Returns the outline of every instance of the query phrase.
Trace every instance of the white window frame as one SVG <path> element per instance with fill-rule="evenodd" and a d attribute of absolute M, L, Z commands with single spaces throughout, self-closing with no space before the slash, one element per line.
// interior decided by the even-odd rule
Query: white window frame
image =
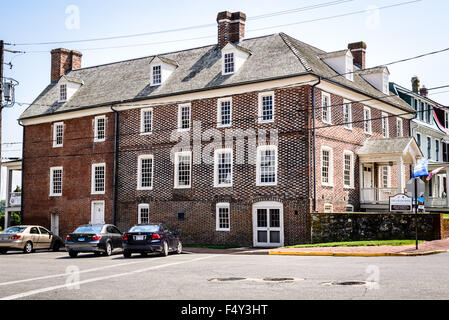
<path fill-rule="evenodd" d="M 233 183 L 233 173 L 234 175 L 233 168 L 233 149 L 231 148 L 225 148 L 223 149 L 218 149 L 214 151 L 214 187 L 232 187 Z M 229 183 L 225 183 L 219 184 L 219 170 L 218 166 L 219 164 L 218 159 L 219 161 L 219 156 L 225 153 L 229 153 L 231 156 L 231 182 Z"/>
<path fill-rule="evenodd" d="M 150 221 L 150 208 L 149 204 L 139 204 L 138 207 L 138 224 L 142 224 L 143 223 L 142 220 L 141 210 L 143 209 L 147 209 L 148 211 L 148 224 Z"/>
<path fill-rule="evenodd" d="M 389 117 L 388 113 L 382 112 L 381 116 L 382 122 L 382 136 L 385 138 L 389 138 Z"/>
<path fill-rule="evenodd" d="M 256 186 L 276 186 L 278 183 L 278 150 L 277 146 L 273 145 L 264 145 L 258 147 L 257 150 L 256 172 Z M 261 182 L 261 152 L 264 151 L 274 151 L 275 153 L 275 181 L 273 182 Z"/>
<path fill-rule="evenodd" d="M 391 187 L 391 167 L 388 165 L 382 165 L 380 166 L 379 175 L 379 180 L 381 187 L 381 188 L 385 188 L 390 189 Z M 387 169 L 387 186 L 384 186 L 383 183 L 383 179 L 384 175 L 383 168 L 386 167 Z"/>
<path fill-rule="evenodd" d="M 153 190 L 154 186 L 154 155 L 150 154 L 145 154 L 147 155 L 142 155 L 138 156 L 138 164 L 137 183 L 137 190 Z M 142 160 L 146 160 L 147 159 L 151 159 L 152 161 L 151 174 L 151 185 L 150 187 L 142 186 Z"/>
<path fill-rule="evenodd" d="M 151 135 L 153 132 L 153 121 L 154 115 L 153 108 L 142 108 L 140 114 L 140 135 Z M 144 115 L 147 112 L 151 112 L 151 131 L 147 132 L 143 131 L 145 130 Z"/>
<path fill-rule="evenodd" d="M 344 150 L 343 155 L 343 184 L 345 189 L 354 189 L 354 169 L 355 171 L 354 164 L 354 154 L 352 151 L 348 150 Z M 345 156 L 349 156 L 351 157 L 350 172 L 350 185 L 346 185 L 345 182 L 345 174 L 344 176 L 345 168 Z"/>
<path fill-rule="evenodd" d="M 191 125 L 192 114 L 192 110 L 191 103 L 188 103 L 184 104 L 179 104 L 178 107 L 178 132 L 186 132 L 190 131 Z M 189 107 L 189 127 L 187 128 L 182 128 L 182 109 L 185 107 Z"/>
<path fill-rule="evenodd" d="M 222 59 L 222 74 L 225 75 L 229 75 L 235 73 L 236 67 L 236 54 L 233 52 L 226 52 L 228 53 L 224 53 Z M 233 70 L 229 72 L 226 72 L 226 64 L 225 59 L 227 55 L 232 55 L 233 61 Z"/>
<path fill-rule="evenodd" d="M 106 163 L 96 163 L 91 165 L 91 194 L 94 195 L 105 194 L 106 188 Z M 104 167 L 104 174 L 103 191 L 95 191 L 96 180 L 95 173 L 95 169 L 98 167 Z"/>
<path fill-rule="evenodd" d="M 53 148 L 56 148 L 63 147 L 64 137 L 64 122 L 55 122 L 57 123 L 53 123 Z M 62 142 L 61 144 L 57 144 L 57 128 L 58 126 L 62 126 Z"/>
<path fill-rule="evenodd" d="M 352 105 L 351 101 L 347 100 L 343 100 L 343 114 L 344 128 L 348 130 L 352 130 L 353 129 L 352 122 Z M 345 115 L 344 111 L 345 105 L 347 106 L 348 110 L 348 121 L 347 123 L 345 119 Z"/>
<path fill-rule="evenodd" d="M 270 92 L 265 92 L 259 93 L 258 98 L 258 122 L 261 123 L 271 123 L 275 121 L 275 96 L 274 91 L 268 91 Z M 271 96 L 272 98 L 272 119 L 268 120 L 264 120 L 263 117 L 263 99 L 264 97 L 268 97 Z"/>
<path fill-rule="evenodd" d="M 218 128 L 231 127 L 232 125 L 232 97 L 228 97 L 226 98 L 222 98 L 218 99 L 217 104 L 217 126 Z M 222 124 L 222 103 L 224 102 L 230 102 L 230 120 L 229 124 Z"/>
<path fill-rule="evenodd" d="M 397 128 L 397 137 L 402 137 L 404 136 L 403 127 L 403 119 L 398 117 L 396 122 Z"/>
<path fill-rule="evenodd" d="M 447 129 L 449 129 L 449 112 L 445 111 L 444 114 L 444 127 Z"/>
<path fill-rule="evenodd" d="M 230 203 L 217 203 L 216 206 L 216 231 L 223 231 L 230 232 L 231 220 Z M 228 210 L 228 223 L 229 227 L 227 228 L 220 228 L 220 221 L 219 210 L 224 208 Z"/>
<path fill-rule="evenodd" d="M 190 151 L 183 151 L 181 152 L 176 152 L 175 154 L 174 169 L 174 188 L 177 189 L 187 189 L 191 188 L 192 182 L 192 152 Z M 179 157 L 181 156 L 189 156 L 190 160 L 190 164 L 189 171 L 190 169 L 189 178 L 189 185 L 182 185 L 184 186 L 179 185 Z"/>
<path fill-rule="evenodd" d="M 332 112 L 331 108 L 332 104 L 331 97 L 330 93 L 322 92 L 321 99 L 321 106 L 322 110 L 321 114 L 322 122 L 328 124 L 332 124 Z M 328 98 L 329 104 L 329 105 L 325 107 L 325 98 Z M 324 112 L 325 108 L 327 111 L 327 119 L 324 118 Z"/>
<path fill-rule="evenodd" d="M 323 207 L 323 211 L 325 211 L 322 213 L 331 214 L 333 213 L 333 204 L 327 203 L 325 203 Z M 331 208 L 328 210 L 326 210 L 326 207 Z"/>
<path fill-rule="evenodd" d="M 422 137 L 421 133 L 417 132 L 416 135 L 416 141 L 420 149 L 423 150 L 422 147 Z"/>
<path fill-rule="evenodd" d="M 104 115 L 100 116 L 95 117 L 94 122 L 94 142 L 104 142 L 106 139 L 106 116 Z M 98 137 L 98 120 L 99 120 L 102 119 L 104 120 L 104 137 L 100 139 Z"/>
<path fill-rule="evenodd" d="M 432 137 L 430 136 L 426 136 L 426 153 L 427 159 L 432 160 L 432 153 L 433 146 Z M 430 144 L 429 143 L 430 141 Z M 430 146 L 430 149 L 429 147 Z"/>
<path fill-rule="evenodd" d="M 435 139 L 435 144 L 434 142 L 435 147 L 434 150 L 435 158 L 434 160 L 438 162 L 439 162 L 441 157 L 440 158 L 440 154 L 441 144 L 439 139 Z M 437 147 L 438 145 L 438 149 Z"/>
<path fill-rule="evenodd" d="M 345 212 L 354 212 L 354 205 L 350 204 L 347 204 L 345 207 Z M 350 208 L 350 211 L 348 211 L 348 208 Z"/>
<path fill-rule="evenodd" d="M 320 158 L 320 166 L 321 172 L 320 170 L 321 180 L 321 184 L 322 186 L 333 187 L 334 185 L 334 174 L 333 155 L 333 148 L 327 146 L 323 146 L 321 147 Z M 322 173 L 323 165 L 323 151 L 328 151 L 329 153 L 329 173 L 328 171 L 329 177 L 329 181 L 327 182 L 323 182 L 323 177 Z"/>
<path fill-rule="evenodd" d="M 365 106 L 363 110 L 364 122 L 364 133 L 367 134 L 371 135 L 372 133 L 372 120 L 371 108 Z M 366 116 L 366 111 L 368 111 L 369 120 Z M 367 125 L 368 123 L 368 131 L 367 128 L 366 123 Z"/>
<path fill-rule="evenodd" d="M 59 85 L 59 102 L 66 102 L 67 100 L 68 95 L 67 88 L 67 84 L 65 83 Z M 64 87 L 64 90 L 61 89 Z M 63 91 L 64 93 L 64 98 L 63 95 Z"/>
<path fill-rule="evenodd" d="M 63 167 L 51 167 L 50 170 L 50 194 L 49 192 L 50 197 L 60 197 L 62 196 L 63 188 Z M 52 192 L 54 191 L 53 183 L 54 185 L 53 175 L 54 171 L 56 171 L 59 170 L 61 171 L 61 193 L 56 193 Z"/>
<path fill-rule="evenodd" d="M 152 65 L 151 68 L 151 86 L 158 86 L 162 84 L 162 69 L 163 69 L 161 64 L 156 64 L 158 65 Z M 156 67 L 160 67 L 160 82 L 156 83 L 154 81 L 154 68 Z"/>

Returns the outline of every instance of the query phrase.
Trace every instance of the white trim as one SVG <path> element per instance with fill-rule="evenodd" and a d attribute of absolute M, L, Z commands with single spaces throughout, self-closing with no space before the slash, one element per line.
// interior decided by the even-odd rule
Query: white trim
<path fill-rule="evenodd" d="M 233 168 L 234 170 L 233 163 L 233 149 L 231 148 L 225 148 L 223 149 L 218 149 L 214 151 L 214 187 L 218 188 L 225 187 L 232 187 L 233 183 L 233 173 L 234 175 Z M 231 157 L 231 182 L 226 184 L 219 184 L 218 178 L 218 166 L 219 154 L 230 153 Z"/>
<path fill-rule="evenodd" d="M 140 135 L 151 135 L 153 132 L 153 121 L 154 115 L 153 108 L 142 108 L 140 112 Z M 146 112 L 151 112 L 151 131 L 147 132 L 144 132 L 145 127 L 144 124 L 144 113 Z"/>
<path fill-rule="evenodd" d="M 138 164 L 137 183 L 137 190 L 153 190 L 154 184 L 154 155 L 150 154 L 145 154 L 147 155 L 142 155 L 138 156 Z M 142 160 L 144 160 L 145 159 L 151 159 L 152 161 L 151 174 L 151 186 L 149 187 L 143 187 L 142 184 Z"/>
<path fill-rule="evenodd" d="M 191 103 L 186 103 L 184 104 L 179 104 L 178 107 L 178 132 L 186 132 L 190 131 L 192 119 L 192 110 Z M 189 128 L 182 128 L 182 108 L 185 107 L 189 107 Z"/>
<path fill-rule="evenodd" d="M 354 179 L 355 174 L 354 173 L 355 169 L 354 162 L 354 154 L 352 151 L 348 150 L 344 150 L 343 153 L 343 184 L 345 189 L 354 189 L 354 183 L 355 177 Z M 346 185 L 345 182 L 345 177 L 344 173 L 345 169 L 345 156 L 348 155 L 351 157 L 350 180 L 350 185 Z"/>
<path fill-rule="evenodd" d="M 388 113 L 382 112 L 381 115 L 382 135 L 384 138 L 388 138 L 390 137 L 389 130 L 389 117 Z M 385 135 L 384 132 L 384 128 L 385 130 Z M 384 126 L 385 124 L 385 128 Z"/>
<path fill-rule="evenodd" d="M 54 123 L 53 124 L 53 148 L 58 148 L 63 147 L 64 137 L 64 122 L 56 122 Z M 57 130 L 56 130 L 58 126 L 62 125 L 62 142 L 61 144 L 57 144 Z"/>
<path fill-rule="evenodd" d="M 258 94 L 258 123 L 271 123 L 275 121 L 275 112 L 276 114 L 275 107 L 275 96 L 274 91 L 269 91 L 267 92 L 262 92 Z M 268 120 L 263 120 L 263 98 L 269 96 L 273 97 L 272 98 L 272 119 Z"/>
<path fill-rule="evenodd" d="M 150 86 L 160 86 L 162 83 L 162 64 L 153 64 L 155 65 L 151 65 L 150 74 Z M 160 82 L 158 83 L 154 83 L 154 68 L 156 67 L 160 67 Z"/>
<path fill-rule="evenodd" d="M 66 102 L 68 99 L 68 88 L 67 83 L 61 83 L 63 84 L 59 84 L 59 93 L 58 91 L 59 95 L 58 100 L 59 103 L 64 102 Z M 61 97 L 61 89 L 63 85 L 65 88 L 65 97 L 63 100 Z"/>
<path fill-rule="evenodd" d="M 52 197 L 58 197 L 62 196 L 63 188 L 63 168 L 62 166 L 60 167 L 51 167 L 50 170 L 50 191 L 49 196 Z M 57 170 L 61 170 L 61 193 L 54 193 L 53 190 L 54 190 L 53 185 L 54 181 L 53 180 L 53 172 Z"/>
<path fill-rule="evenodd" d="M 96 163 L 91 165 L 91 193 L 92 195 L 105 194 L 106 188 L 106 163 Z M 96 184 L 95 169 L 98 167 L 104 167 L 104 180 L 103 191 L 95 191 L 95 182 Z"/>
<path fill-rule="evenodd" d="M 187 189 L 191 188 L 192 182 L 192 152 L 190 151 L 184 151 L 182 152 L 176 152 L 175 154 L 174 169 L 174 188 L 177 189 Z M 181 156 L 189 156 L 190 160 L 190 164 L 189 169 L 190 169 L 189 178 L 189 185 L 181 186 L 179 184 L 179 169 L 178 171 L 179 163 L 179 157 Z"/>
<path fill-rule="evenodd" d="M 331 94 L 330 94 L 326 92 L 322 92 L 321 95 L 321 109 L 322 107 L 321 114 L 321 118 L 322 122 L 328 124 L 332 124 L 332 105 Z M 328 120 L 325 120 L 323 116 L 323 113 L 325 109 L 327 110 L 328 114 L 327 115 Z M 329 104 L 326 109 L 325 107 L 324 100 L 325 98 L 328 98 Z"/>
<path fill-rule="evenodd" d="M 274 247 L 280 246 L 280 247 L 284 246 L 284 208 L 283 203 L 279 202 L 269 201 L 261 201 L 263 202 L 254 203 L 252 210 L 253 232 L 253 246 L 256 247 L 261 246 L 265 247 L 276 246 Z M 269 242 L 265 243 L 259 243 L 257 240 L 257 234 L 258 230 L 257 221 L 257 209 L 265 209 L 268 211 L 271 209 L 279 209 L 280 219 L 280 227 L 275 229 L 274 231 L 278 231 L 279 228 L 280 236 L 280 244 L 270 244 Z M 267 240 L 269 240 L 269 235 L 267 231 Z M 266 229 L 271 229 L 269 228 L 263 228 Z"/>
<path fill-rule="evenodd" d="M 257 147 L 257 151 L 256 172 L 256 186 L 276 186 L 278 183 L 278 150 L 277 146 L 273 145 L 264 145 Z M 276 152 L 275 153 L 275 182 L 265 182 L 263 183 L 260 181 L 261 177 L 261 152 L 264 151 L 270 151 L 268 150 Z"/>
<path fill-rule="evenodd" d="M 333 148 L 326 146 L 322 146 L 320 150 L 320 168 L 321 184 L 322 186 L 333 187 L 334 185 L 334 173 L 333 152 Z M 322 176 L 323 168 L 323 151 L 328 151 L 329 153 L 329 171 L 328 173 L 329 177 L 329 182 L 323 182 L 323 174 Z"/>
<path fill-rule="evenodd" d="M 216 206 L 216 231 L 223 231 L 230 232 L 231 220 L 230 203 L 217 203 Z M 219 209 L 221 209 L 222 208 L 227 209 L 228 211 L 228 220 L 229 228 L 220 228 Z"/>
<path fill-rule="evenodd" d="M 99 200 L 101 201 L 92 201 L 91 204 L 91 219 L 90 224 L 94 224 L 93 218 L 94 212 L 94 208 L 96 204 L 101 204 L 103 207 L 103 220 L 102 222 L 98 222 L 103 224 L 105 223 L 104 219 L 105 215 L 105 201 L 103 200 Z"/>
<path fill-rule="evenodd" d="M 142 203 L 138 205 L 138 224 L 142 224 L 142 220 L 141 211 L 143 209 L 148 209 L 148 223 L 150 221 L 149 216 L 150 212 L 149 211 L 150 211 L 149 204 L 143 203 Z"/>
<path fill-rule="evenodd" d="M 227 97 L 225 98 L 219 98 L 217 101 L 217 128 L 231 127 L 232 125 L 232 97 Z M 224 102 L 230 102 L 230 120 L 229 124 L 222 125 L 222 103 Z"/>
<path fill-rule="evenodd" d="M 363 111 L 364 129 L 364 133 L 370 135 L 372 135 L 372 117 L 371 108 L 364 106 Z M 368 111 L 369 113 L 369 120 L 366 116 L 365 118 L 365 111 Z M 368 129 L 370 130 L 366 130 L 366 128 L 365 124 L 368 123 Z"/>
<path fill-rule="evenodd" d="M 236 71 L 236 56 L 235 52 L 223 52 L 222 61 L 222 75 L 230 75 L 235 73 Z M 232 55 L 233 61 L 233 71 L 231 72 L 225 72 L 225 59 L 226 55 Z"/>
<path fill-rule="evenodd" d="M 94 120 L 94 142 L 104 142 L 106 139 L 106 115 L 102 115 L 100 116 L 96 116 Z M 100 139 L 98 139 L 98 120 L 100 119 L 104 119 L 104 138 Z"/>
<path fill-rule="evenodd" d="M 344 99 L 343 102 L 343 115 L 344 129 L 349 130 L 353 130 L 353 126 L 352 123 L 353 119 L 352 114 L 352 102 L 346 99 Z M 345 122 L 344 115 L 344 106 L 347 105 L 348 105 L 348 111 L 349 117 L 348 122 Z"/>

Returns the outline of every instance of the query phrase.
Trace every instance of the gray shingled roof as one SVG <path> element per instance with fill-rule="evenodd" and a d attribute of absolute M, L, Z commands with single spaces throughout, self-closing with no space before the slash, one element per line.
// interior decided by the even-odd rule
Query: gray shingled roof
<path fill-rule="evenodd" d="M 398 137 L 396 138 L 392 138 L 384 139 L 386 138 L 378 139 L 371 139 L 366 141 L 363 147 L 358 150 L 358 155 L 365 155 L 388 154 L 402 154 L 414 138 L 412 137 Z"/>
<path fill-rule="evenodd" d="M 324 63 L 318 56 L 325 52 L 281 33 L 244 40 L 238 45 L 250 51 L 251 55 L 238 72 L 234 74 L 222 76 L 221 71 L 221 54 L 217 45 L 213 45 L 170 53 L 157 55 L 160 59 L 169 59 L 176 62 L 179 66 L 162 86 L 150 87 L 150 63 L 156 56 L 146 57 L 98 66 L 83 68 L 71 71 L 67 74 L 68 78 L 81 79 L 84 83 L 67 103 L 58 103 L 58 87 L 53 83 L 46 87 L 33 103 L 21 114 L 20 119 L 30 118 L 116 103 L 134 101 L 157 97 L 230 86 L 279 78 L 289 77 L 301 74 L 313 73 L 325 77 L 332 77 L 338 74 Z M 384 94 L 373 87 L 359 75 L 354 74 L 354 83 L 341 76 L 332 78 L 331 81 L 379 99 L 407 111 L 414 112 L 412 108 L 400 98 L 395 96 L 384 98 Z"/>

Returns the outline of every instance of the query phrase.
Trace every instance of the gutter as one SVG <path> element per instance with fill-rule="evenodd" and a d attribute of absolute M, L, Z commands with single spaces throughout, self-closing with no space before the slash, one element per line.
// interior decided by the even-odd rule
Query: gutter
<path fill-rule="evenodd" d="M 118 164 L 118 136 L 119 138 L 118 131 L 118 121 L 119 115 L 118 111 L 114 109 L 114 105 L 111 105 L 111 109 L 114 113 L 115 114 L 114 123 L 114 154 L 113 175 L 113 225 L 116 225 L 117 217 L 117 213 L 116 215 L 117 209 L 117 176 L 118 172 L 117 168 Z"/>
<path fill-rule="evenodd" d="M 318 76 L 318 82 L 313 85 L 312 88 L 312 122 L 313 128 L 312 132 L 313 146 L 312 155 L 313 161 L 312 159 L 313 169 L 313 211 L 316 212 L 317 210 L 317 195 L 316 174 L 316 135 L 315 122 L 316 114 L 315 109 L 316 105 L 315 100 L 315 89 L 321 82 L 321 78 L 322 77 Z"/>
<path fill-rule="evenodd" d="M 22 152 L 21 179 L 21 223 L 24 224 L 24 216 L 25 212 L 24 199 L 24 165 L 25 161 L 24 155 L 24 151 L 26 139 L 25 132 L 25 126 L 22 124 L 20 119 L 17 119 L 18 123 L 23 129 L 22 128 L 23 131 Z"/>

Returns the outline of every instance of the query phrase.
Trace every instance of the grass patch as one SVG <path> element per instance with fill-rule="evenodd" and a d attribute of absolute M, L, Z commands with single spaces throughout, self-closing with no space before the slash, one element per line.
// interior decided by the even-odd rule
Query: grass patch
<path fill-rule="evenodd" d="M 297 245 L 285 247 L 288 248 L 299 248 L 322 247 L 348 247 L 371 246 L 398 246 L 411 245 L 415 244 L 415 240 L 377 240 L 373 241 L 363 241 L 341 242 L 324 243 Z M 421 240 L 420 240 L 419 243 L 426 242 Z"/>
<path fill-rule="evenodd" d="M 217 249 L 224 249 L 239 248 L 238 246 L 222 245 L 205 245 L 187 244 L 183 244 L 183 247 L 195 247 L 200 248 Z"/>

